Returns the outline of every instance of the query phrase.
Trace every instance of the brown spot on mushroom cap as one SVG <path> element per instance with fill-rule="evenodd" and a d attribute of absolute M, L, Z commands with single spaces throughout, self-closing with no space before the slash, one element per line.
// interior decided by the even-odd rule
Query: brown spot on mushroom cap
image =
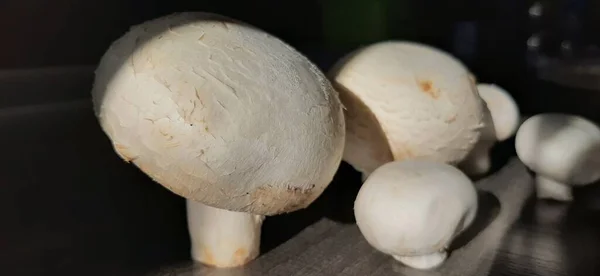
<path fill-rule="evenodd" d="M 435 99 L 437 99 L 439 96 L 440 91 L 439 89 L 435 89 L 431 80 L 420 80 L 419 79 L 418 84 L 422 92 Z"/>
<path fill-rule="evenodd" d="M 424 92 L 428 92 L 432 90 L 432 85 L 431 81 L 425 80 L 427 81 L 420 81 L 419 84 L 421 88 Z"/>
<path fill-rule="evenodd" d="M 454 122 L 457 118 L 457 114 L 455 114 L 445 120 L 446 123 L 450 123 Z"/>

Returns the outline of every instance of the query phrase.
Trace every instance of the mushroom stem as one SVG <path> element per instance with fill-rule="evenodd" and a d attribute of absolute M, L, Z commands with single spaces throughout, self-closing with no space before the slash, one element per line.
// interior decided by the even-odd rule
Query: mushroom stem
<path fill-rule="evenodd" d="M 467 175 L 472 176 L 480 176 L 485 174 L 490 171 L 491 166 L 491 162 L 490 149 L 494 142 L 495 141 L 480 141 L 472 150 L 466 158 L 461 162 L 460 167 Z"/>
<path fill-rule="evenodd" d="M 191 255 L 192 259 L 207 265 L 218 267 L 232 267 L 241 266 L 256 258 L 259 255 L 260 245 L 261 226 L 265 216 L 230 211 L 209 206 L 187 199 L 187 209 L 188 227 L 191 240 Z"/>
<path fill-rule="evenodd" d="M 552 199 L 560 201 L 572 201 L 572 187 L 564 183 L 561 183 L 551 179 L 538 174 L 535 181 L 536 183 L 536 187 L 537 197 L 540 199 Z"/>
<path fill-rule="evenodd" d="M 432 269 L 437 267 L 444 263 L 448 255 L 446 251 L 442 251 L 426 255 L 414 256 L 399 256 L 393 255 L 394 259 L 408 266 L 416 269 L 423 270 Z"/>

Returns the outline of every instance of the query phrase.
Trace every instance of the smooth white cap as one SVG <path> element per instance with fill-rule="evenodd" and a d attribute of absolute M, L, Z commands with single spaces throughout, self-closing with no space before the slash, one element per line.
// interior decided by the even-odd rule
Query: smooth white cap
<path fill-rule="evenodd" d="M 112 141 L 116 150 L 122 158 L 133 163 L 152 178 L 178 195 L 221 209 L 267 215 L 293 211 L 307 206 L 318 197 L 333 178 L 342 157 L 345 130 L 342 107 L 337 95 L 323 73 L 305 57 L 287 44 L 263 31 L 243 23 L 214 14 L 191 12 L 170 15 L 135 26 L 126 34 L 114 42 L 102 58 L 97 70 L 93 91 L 94 107 L 103 129 Z"/>
<path fill-rule="evenodd" d="M 589 120 L 575 115 L 552 113 L 534 115 L 526 120 L 517 131 L 515 144 L 517 154 L 521 161 L 534 172 L 559 183 L 575 185 L 584 185 L 600 180 L 600 128 Z"/>
<path fill-rule="evenodd" d="M 354 209 L 357 225 L 368 243 L 383 253 L 394 256 L 398 260 L 409 260 L 405 265 L 418 266 L 437 266 L 445 258 L 440 258 L 455 237 L 472 224 L 476 214 L 478 204 L 477 193 L 470 179 L 458 169 L 448 164 L 430 161 L 407 160 L 388 163 L 375 170 L 362 185 L 355 202 Z"/>
<path fill-rule="evenodd" d="M 511 95 L 505 90 L 494 84 L 479 83 L 477 87 L 480 96 L 485 102 L 487 107 L 490 112 L 492 119 L 497 141 L 503 141 L 513 136 L 516 132 L 520 123 L 520 113 L 518 105 Z"/>
<path fill-rule="evenodd" d="M 329 74 L 334 86 L 340 93 L 340 97 L 345 107 L 347 133 L 344 160 L 363 173 L 369 173 L 388 161 L 419 158 L 448 163 L 457 163 L 464 159 L 477 142 L 483 127 L 484 111 L 483 102 L 477 92 L 476 86 L 470 73 L 465 66 L 449 54 L 429 46 L 410 42 L 388 41 L 367 46 L 349 54 L 335 65 Z"/>

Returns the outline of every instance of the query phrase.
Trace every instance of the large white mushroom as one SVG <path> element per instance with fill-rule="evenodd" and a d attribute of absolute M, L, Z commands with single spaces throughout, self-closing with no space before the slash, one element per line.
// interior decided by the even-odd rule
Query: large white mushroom
<path fill-rule="evenodd" d="M 280 40 L 256 28 L 218 15 L 203 13 L 180 13 L 153 20 L 134 27 L 109 48 L 98 66 L 93 91 L 94 107 L 102 128 L 110 139 L 121 158 L 134 164 L 153 179 L 175 193 L 187 199 L 187 205 L 192 257 L 197 261 L 219 267 L 239 266 L 255 258 L 259 254 L 260 230 L 264 216 L 294 211 L 306 207 L 317 198 L 331 181 L 342 158 L 345 131 L 342 107 L 337 94 L 322 72 L 305 57 Z"/>
<path fill-rule="evenodd" d="M 520 160 L 536 174 L 536 187 L 538 198 L 554 199 L 560 201 L 572 201 L 572 186 L 585 185 L 600 180 L 600 128 L 590 121 L 582 117 L 574 115 L 554 113 L 547 113 L 533 116 L 526 120 L 517 131 L 515 144 L 517 154 Z"/>
<path fill-rule="evenodd" d="M 378 43 L 359 49 L 340 60 L 328 74 L 346 109 L 346 145 L 343 158 L 365 176 L 386 162 L 411 158 L 418 158 L 454 164 L 462 161 L 478 141 L 481 130 L 484 126 L 484 103 L 478 95 L 475 83 L 466 67 L 453 57 L 446 53 L 429 46 L 408 42 L 389 41 Z"/>
<path fill-rule="evenodd" d="M 512 96 L 507 91 L 496 85 L 480 83 L 477 87 L 480 96 L 484 101 L 487 109 L 485 113 L 485 127 L 482 131 L 481 137 L 476 145 L 465 159 L 460 165 L 461 169 L 470 175 L 475 176 L 483 175 L 489 171 L 491 167 L 491 161 L 490 150 L 496 143 L 504 141 L 511 137 L 515 134 L 520 123 L 520 113 L 519 108 Z"/>
<path fill-rule="evenodd" d="M 408 266 L 419 269 L 435 268 L 444 262 L 448 254 L 447 250 L 452 240 L 473 223 L 477 210 L 477 193 L 470 179 L 458 169 L 448 164 L 421 160 L 407 160 L 388 163 L 375 170 L 367 179 L 361 188 L 355 201 L 354 210 L 358 227 L 368 243 L 380 251 L 391 256 Z"/>

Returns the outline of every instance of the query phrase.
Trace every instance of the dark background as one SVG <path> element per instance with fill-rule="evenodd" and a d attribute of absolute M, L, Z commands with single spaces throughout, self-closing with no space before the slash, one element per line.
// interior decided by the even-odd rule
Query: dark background
<path fill-rule="evenodd" d="M 216 12 L 248 22 L 280 37 L 299 48 L 324 46 L 325 23 L 335 24 L 329 14 L 347 14 L 343 23 L 347 33 L 361 31 L 360 22 L 372 2 L 379 2 L 384 15 L 387 32 L 380 38 L 392 38 L 419 40 L 450 50 L 455 26 L 462 21 L 477 22 L 482 33 L 490 33 L 477 38 L 478 52 L 492 62 L 515 63 L 517 59 L 523 61 L 524 40 L 528 31 L 523 23 L 526 19 L 527 1 L 486 1 L 466 0 L 454 1 L 432 0 L 419 1 L 401 0 L 397 1 L 329 0 L 284 1 L 270 0 L 242 1 L 238 0 L 206 1 L 173 0 L 167 1 L 114 0 L 94 1 L 57 0 L 50 1 L 33 0 L 5 0 L 0 3 L 0 36 L 3 42 L 0 53 L 0 68 L 31 67 L 55 65 L 94 64 L 112 41 L 124 33 L 130 25 L 174 12 L 194 10 Z M 354 41 L 343 46 L 350 49 L 362 43 L 373 42 L 368 40 Z"/>
<path fill-rule="evenodd" d="M 596 46 L 593 56 L 599 57 L 600 36 L 600 1 L 588 0 L 455 0 L 312 0 L 298 1 L 256 0 L 252 1 L 232 0 L 209 1 L 173 0 L 117 0 L 89 1 L 63 0 L 2 0 L 0 4 L 0 68 L 29 68 L 33 67 L 95 64 L 111 42 L 127 31 L 131 25 L 174 12 L 195 10 L 219 13 L 248 22 L 280 37 L 297 48 L 323 67 L 327 67 L 340 56 L 363 44 L 386 39 L 410 39 L 434 45 L 454 54 L 475 72 L 480 81 L 497 83 L 513 93 L 526 113 L 549 111 L 577 112 L 594 119 L 600 119 L 600 112 L 594 107 L 581 108 L 581 102 L 587 103 L 595 97 L 589 90 L 599 90 L 598 73 L 591 74 L 592 81 L 574 77 L 567 81 L 571 87 L 586 83 L 592 84 L 576 91 L 561 87 L 557 88 L 538 82 L 540 67 L 549 67 L 547 60 L 539 56 L 575 60 L 576 65 L 588 52 L 590 46 Z M 543 5 L 543 14 L 538 19 L 529 15 L 528 10 L 537 2 Z M 527 40 L 533 36 L 541 37 L 541 45 L 533 50 L 527 50 Z M 566 40 L 571 43 L 573 50 L 566 54 L 561 52 L 560 44 Z M 565 73 L 549 74 L 552 84 Z M 549 100 L 542 105 L 539 100 L 540 95 Z M 581 95 L 574 101 L 573 92 Z M 380 12 L 373 15 L 375 8 Z"/>
<path fill-rule="evenodd" d="M 533 1 L 511 0 L 476 1 L 410 0 L 385 1 L 363 0 L 246 1 L 120 0 L 87 1 L 65 0 L 1 0 L 0 5 L 0 151 L 0 275 L 135 275 L 188 259 L 188 243 L 183 200 L 154 183 L 136 169 L 120 160 L 99 128 L 88 101 L 92 75 L 89 69 L 60 71 L 49 67 L 90 65 L 92 69 L 110 43 L 124 33 L 131 25 L 174 12 L 193 10 L 215 12 L 245 21 L 279 36 L 312 59 L 325 70 L 340 56 L 361 45 L 383 39 L 410 39 L 434 45 L 454 54 L 470 67 L 480 81 L 497 83 L 511 92 L 526 114 L 553 111 L 571 112 L 600 120 L 598 89 L 559 85 L 552 77 L 544 79 L 539 76 L 541 60 L 577 65 L 582 56 L 590 60 L 588 48 L 599 43 L 599 1 L 552 0 L 544 1 L 545 12 L 541 19 L 534 19 L 527 13 Z M 345 222 L 352 222 L 351 205 L 359 184 L 359 175 L 343 163 L 335 180 L 320 199 L 307 210 L 268 219 L 265 223 L 263 251 L 267 251 L 290 238 L 304 227 L 324 216 Z M 378 4 L 385 19 L 368 29 L 373 20 L 363 14 Z M 27 73 L 13 74 L 3 70 L 47 68 L 30 80 Z M 527 48 L 527 41 L 534 33 L 542 36 L 541 46 L 533 50 Z M 559 45 L 567 36 L 573 43 L 573 52 L 559 52 Z M 501 156 L 513 155 L 512 145 L 501 148 Z M 580 20 L 570 20 L 567 11 Z M 54 104 L 44 104 L 47 99 L 55 100 Z"/>

